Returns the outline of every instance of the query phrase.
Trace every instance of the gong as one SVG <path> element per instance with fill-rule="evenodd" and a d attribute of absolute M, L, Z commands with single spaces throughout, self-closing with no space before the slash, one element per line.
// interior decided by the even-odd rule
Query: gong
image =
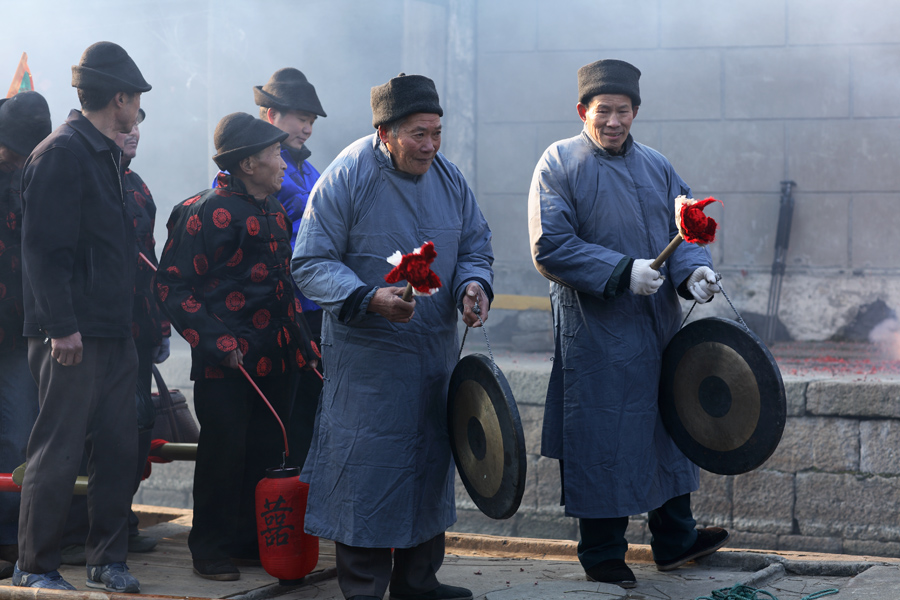
<path fill-rule="evenodd" d="M 663 354 L 659 403 L 662 421 L 677 446 L 693 462 L 703 469 L 717 474 L 730 475 L 748 472 L 760 466 L 772 455 L 781 439 L 786 419 L 786 396 L 780 371 L 770 352 L 756 335 L 734 321 L 714 317 L 694 321 L 679 331 L 669 343 Z"/>
<path fill-rule="evenodd" d="M 515 514 L 519 506 L 524 492 L 526 473 L 526 457 L 523 431 L 516 404 L 506 378 L 485 355 L 471 353 L 460 360 L 451 375 L 447 402 L 449 435 L 453 455 L 461 480 L 474 503 L 486 515 L 495 519 L 506 519 Z"/>

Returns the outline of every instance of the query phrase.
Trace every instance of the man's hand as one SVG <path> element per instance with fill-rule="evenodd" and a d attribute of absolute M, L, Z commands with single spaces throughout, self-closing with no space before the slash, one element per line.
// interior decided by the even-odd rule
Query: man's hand
<path fill-rule="evenodd" d="M 635 295 L 650 295 L 655 294 L 662 285 L 665 279 L 660 276 L 660 272 L 650 267 L 652 260 L 646 259 L 635 259 L 632 267 L 630 284 L 629 288 Z"/>
<path fill-rule="evenodd" d="M 63 366 L 75 366 L 81 363 L 83 352 L 82 338 L 80 332 L 76 332 L 68 336 L 51 339 L 51 356 L 59 362 Z"/>
<path fill-rule="evenodd" d="M 465 324 L 469 327 L 479 327 L 482 323 L 487 321 L 489 306 L 488 299 L 486 294 L 478 283 L 474 282 L 470 282 L 467 286 L 465 294 L 462 301 L 463 307 L 463 319 Z M 480 310 L 480 314 L 476 314 L 474 310 L 476 303 Z"/>
<path fill-rule="evenodd" d="M 399 323 L 408 323 L 414 315 L 415 306 L 416 302 L 414 297 L 408 302 L 403 301 L 402 297 L 405 287 L 386 287 L 377 289 L 368 306 L 368 312 L 372 312 L 380 315 L 392 322 Z"/>
<path fill-rule="evenodd" d="M 240 349 L 235 349 L 227 354 L 220 364 L 228 368 L 237 369 L 239 365 L 243 365 L 243 355 Z"/>
<path fill-rule="evenodd" d="M 708 267 L 704 266 L 696 269 L 688 279 L 686 287 L 698 303 L 705 303 L 711 300 L 714 294 L 720 292 L 721 288 L 717 283 L 716 273 Z"/>

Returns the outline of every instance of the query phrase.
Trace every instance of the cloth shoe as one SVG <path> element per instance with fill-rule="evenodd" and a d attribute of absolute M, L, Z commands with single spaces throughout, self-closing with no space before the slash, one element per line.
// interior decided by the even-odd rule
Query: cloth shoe
<path fill-rule="evenodd" d="M 149 536 L 137 534 L 128 536 L 128 553 L 144 553 L 149 552 L 155 548 L 157 544 L 157 540 Z"/>
<path fill-rule="evenodd" d="M 4 579 L 8 578 L 12 576 L 14 572 L 14 564 L 8 561 L 0 559 L 0 579 Z"/>
<path fill-rule="evenodd" d="M 69 545 L 61 549 L 60 554 L 61 563 L 68 565 L 86 565 L 85 545 Z"/>
<path fill-rule="evenodd" d="M 626 589 L 634 588 L 636 585 L 636 579 L 633 572 L 622 559 L 611 559 L 603 561 L 592 567 L 585 570 L 588 581 L 613 584 Z"/>
<path fill-rule="evenodd" d="M 389 597 L 392 600 L 473 600 L 472 592 L 466 588 L 451 586 L 444 584 L 440 584 L 437 588 L 426 593 L 421 593 L 409 595 L 403 595 L 391 593 Z"/>
<path fill-rule="evenodd" d="M 710 527 L 708 528 L 698 529 L 698 537 L 692 546 L 684 553 L 680 556 L 674 559 L 666 561 L 655 561 L 659 571 L 668 571 L 673 570 L 692 560 L 712 554 L 724 545 L 731 535 L 724 529 L 717 527 Z"/>
<path fill-rule="evenodd" d="M 240 572 L 230 559 L 193 559 L 193 570 L 195 574 L 206 579 L 221 581 L 232 581 L 240 579 Z"/>
<path fill-rule="evenodd" d="M 129 570 L 127 566 L 124 562 L 116 562 L 103 565 L 87 565 L 86 569 L 87 573 L 86 586 L 93 588 L 104 589 L 107 591 L 121 593 L 136 593 L 140 592 L 140 585 L 137 579 L 128 572 Z"/>
<path fill-rule="evenodd" d="M 31 573 L 20 570 L 16 563 L 12 580 L 13 586 L 75 591 L 75 587 L 62 578 L 59 572 L 55 570 L 50 572 L 39 574 Z"/>

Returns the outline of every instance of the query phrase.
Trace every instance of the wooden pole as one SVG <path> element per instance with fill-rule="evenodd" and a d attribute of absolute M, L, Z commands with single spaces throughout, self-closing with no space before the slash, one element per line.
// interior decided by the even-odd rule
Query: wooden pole
<path fill-rule="evenodd" d="M 670 257 L 677 247 L 681 244 L 684 239 L 679 231 L 676 236 L 660 254 L 650 265 L 651 268 L 658 271 L 664 262 Z"/>

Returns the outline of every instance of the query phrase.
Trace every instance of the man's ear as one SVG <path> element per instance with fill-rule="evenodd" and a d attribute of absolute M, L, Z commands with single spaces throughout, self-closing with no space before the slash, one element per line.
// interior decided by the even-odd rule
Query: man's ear
<path fill-rule="evenodd" d="M 247 175 L 252 175 L 255 168 L 255 156 L 250 156 L 243 159 L 238 163 L 238 167 Z"/>
<path fill-rule="evenodd" d="M 278 111 L 272 107 L 268 107 L 266 111 L 266 119 L 269 124 L 274 124 L 275 117 L 278 113 Z"/>
<path fill-rule="evenodd" d="M 390 139 L 390 129 L 384 125 L 380 125 L 378 128 L 378 134 L 380 139 L 383 143 L 387 143 Z"/>
<path fill-rule="evenodd" d="M 576 110 L 581 120 L 584 122 L 586 121 L 586 115 L 588 108 L 587 106 L 580 102 L 576 106 Z"/>
<path fill-rule="evenodd" d="M 631 118 L 635 118 L 638 112 L 638 110 L 640 106 L 639 105 L 633 107 L 633 117 Z"/>

